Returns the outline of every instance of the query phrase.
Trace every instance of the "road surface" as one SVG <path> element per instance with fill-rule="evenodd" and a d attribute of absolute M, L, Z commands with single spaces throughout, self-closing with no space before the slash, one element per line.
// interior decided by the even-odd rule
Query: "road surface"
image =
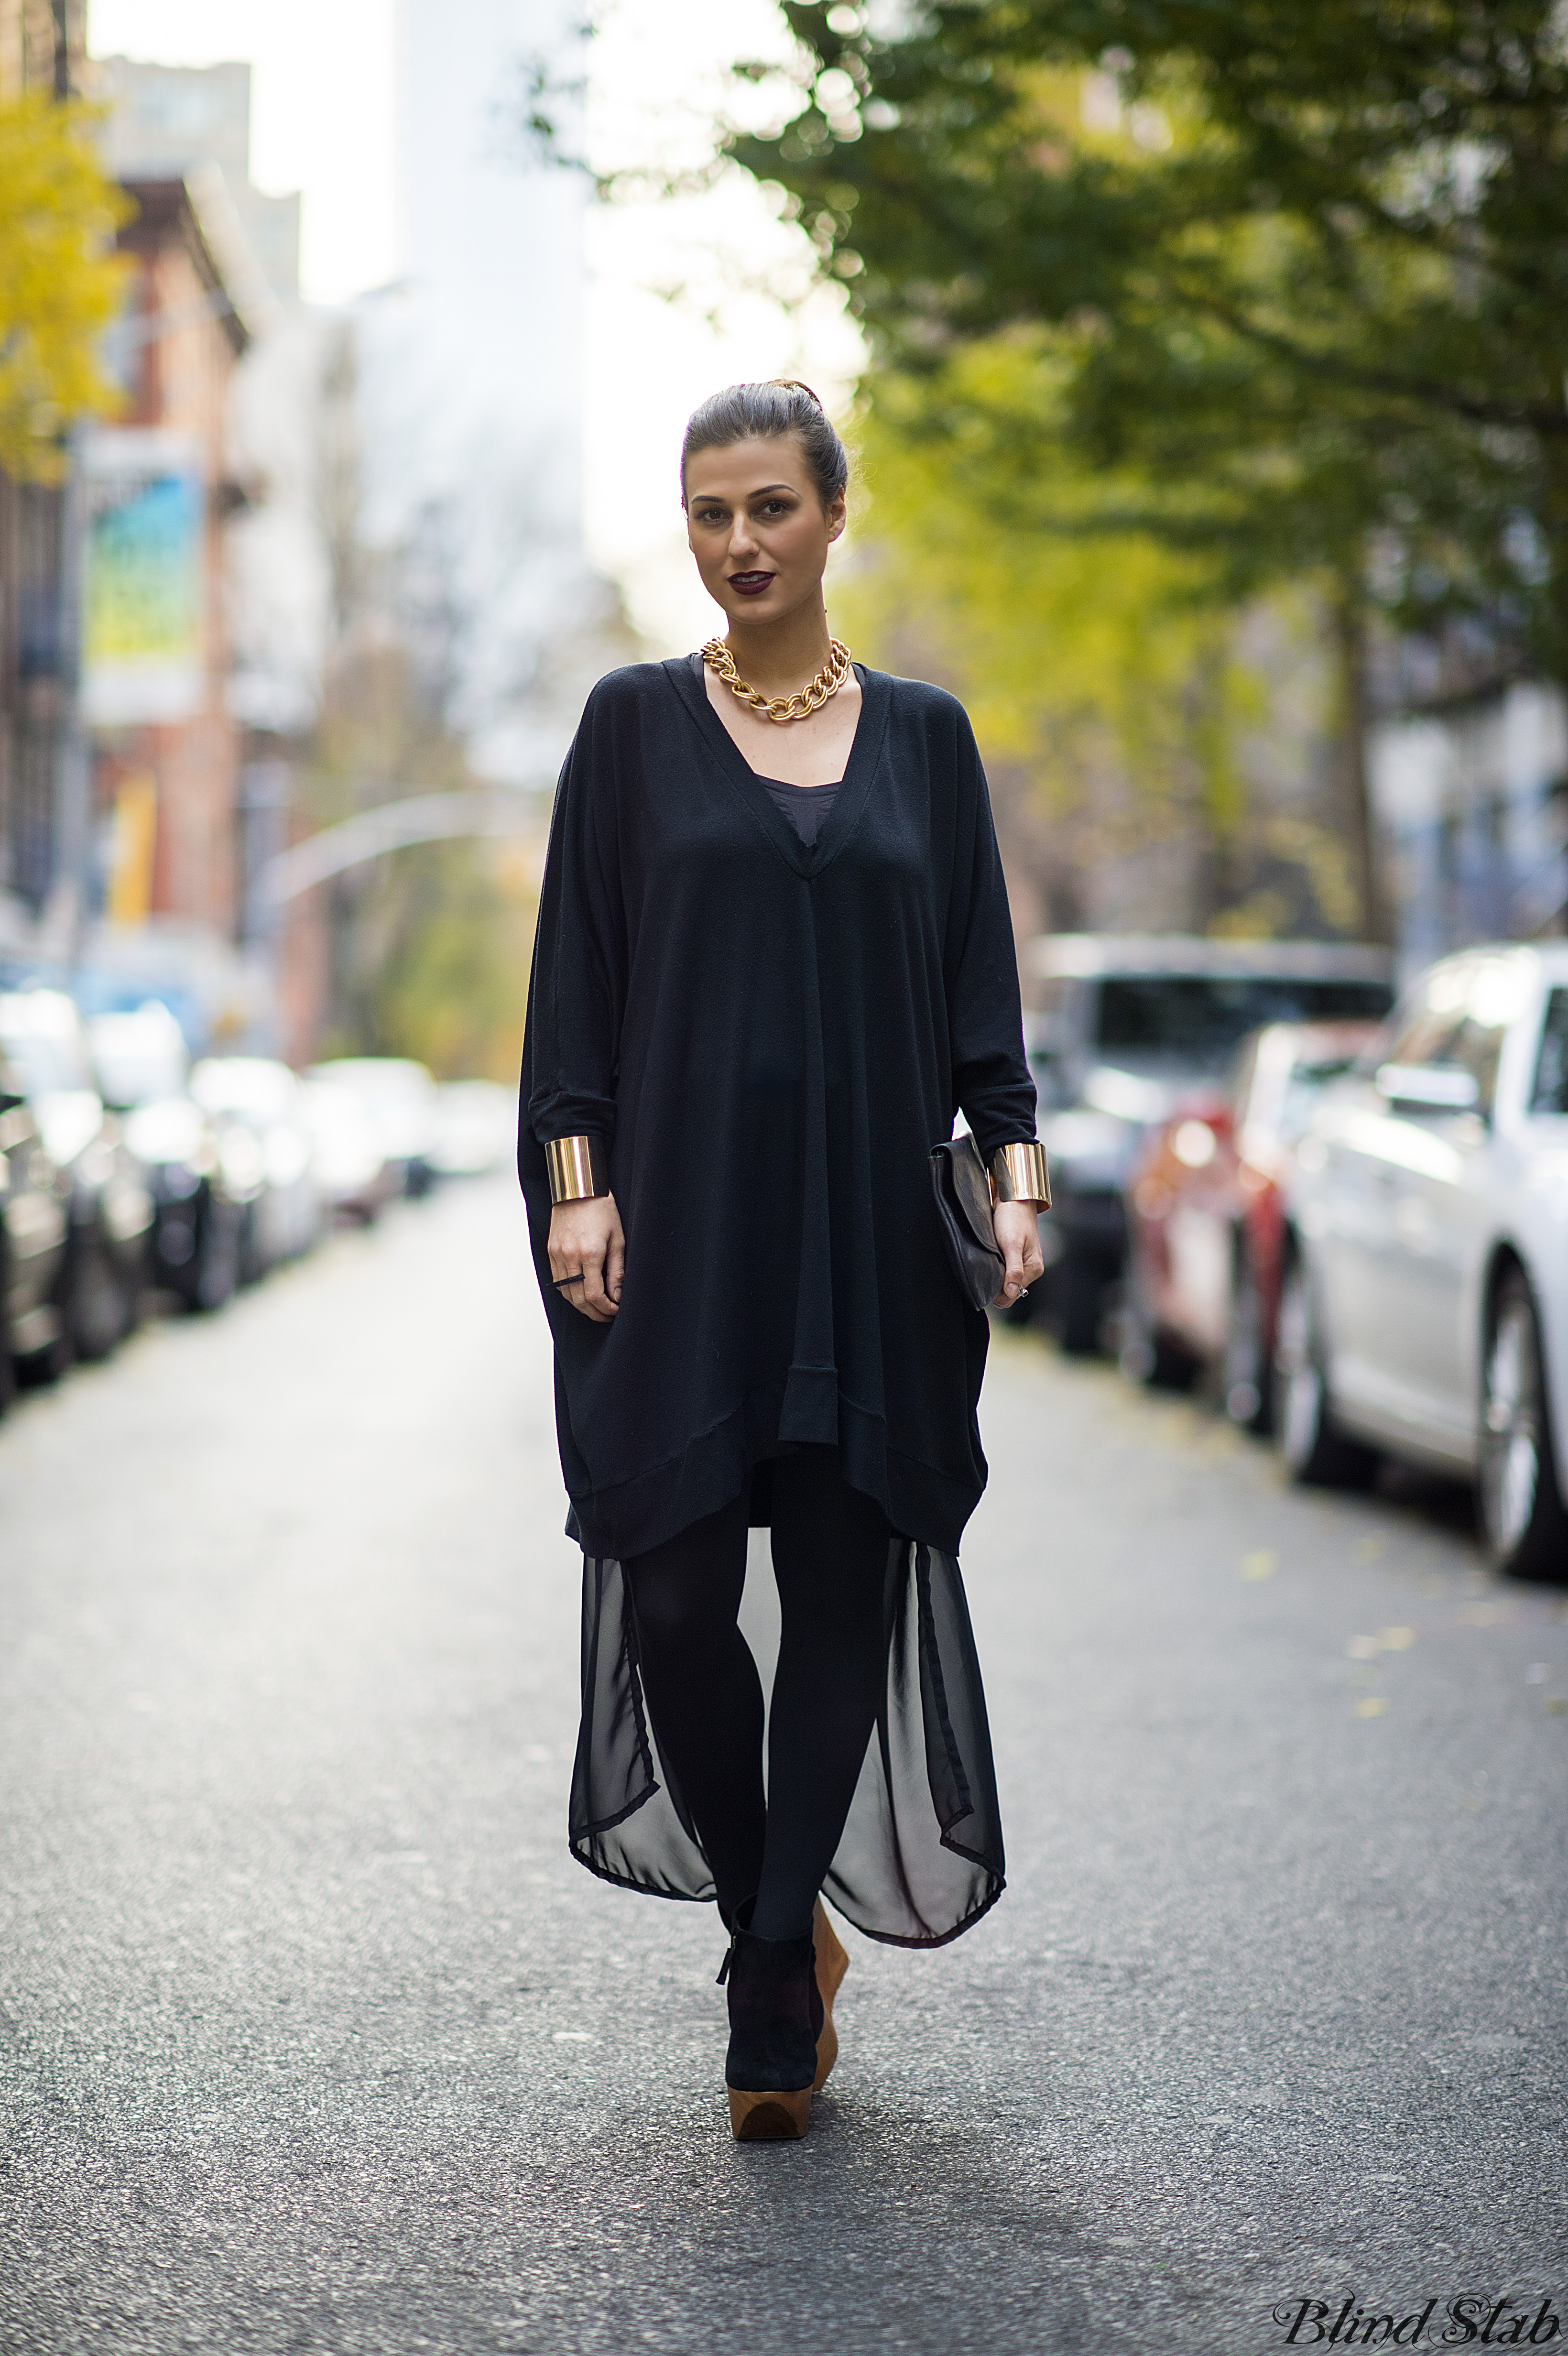
<path fill-rule="evenodd" d="M 324 2351 L 322 2356 L 921 2351 L 1267 2351 L 1380 2314 L 1462 2340 L 1447 2302 L 1504 2299 L 1492 2344 L 1545 2298 L 1568 2331 L 1568 2170 L 1563 2157 L 1568 1627 L 1562 1593 L 1499 1586 L 1440 1494 L 1351 1500 L 1287 1492 L 1266 1454 L 1187 1403 L 1139 1396 L 1111 1369 L 1065 1365 L 1028 1334 L 997 1334 L 984 1410 L 993 1480 L 965 1553 L 997 1742 L 1012 1886 L 994 1913 L 949 1950 L 909 1955 L 850 1934 L 841 2062 L 805 2145 L 736 2147 L 726 2133 L 717 1918 L 597 1884 L 567 1856 L 563 1812 L 575 1728 L 578 1560 L 562 1536 L 546 1344 L 508 1183 L 454 1187 L 277 1277 L 215 1320 L 164 1323 L 0 1425 L 0 2074 L 7 2125 L 0 2196 L 0 2347 L 9 2351 Z"/>

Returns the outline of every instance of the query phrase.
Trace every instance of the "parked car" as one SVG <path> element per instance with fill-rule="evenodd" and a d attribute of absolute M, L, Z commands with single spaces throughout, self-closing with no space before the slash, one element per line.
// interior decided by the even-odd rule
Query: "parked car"
<path fill-rule="evenodd" d="M 1027 1042 L 1040 1098 L 1040 1133 L 1048 1149 L 1054 1205 L 1040 1225 L 1048 1279 L 1033 1290 L 1068 1351 L 1089 1352 L 1099 1346 L 1124 1269 L 1126 1247 L 1125 1189 L 1142 1139 L 1197 1087 L 1217 1086 L 1242 1038 L 1268 1023 L 1380 1019 L 1393 1001 L 1390 954 L 1365 947 L 1302 942 L 1221 941 L 1179 937 L 1059 936 L 1038 938 L 1023 956 Z"/>
<path fill-rule="evenodd" d="M 192 1068 L 188 1083 L 191 1098 L 218 1125 L 239 1124 L 254 1140 L 261 1161 L 261 1184 L 244 1209 L 240 1245 L 240 1274 L 250 1281 L 278 1263 L 302 1255 L 317 1240 L 323 1222 L 323 1204 L 313 1174 L 313 1136 L 303 1085 L 288 1066 L 269 1058 L 236 1055 L 204 1058 Z"/>
<path fill-rule="evenodd" d="M 1146 1382 L 1180 1386 L 1197 1379 L 1215 1391 L 1234 1420 L 1259 1432 L 1271 1429 L 1274 1357 L 1285 1219 L 1285 1184 L 1294 1148 L 1324 1087 L 1368 1053 L 1379 1036 L 1378 1025 L 1269 1025 L 1243 1043 L 1223 1091 L 1199 1095 L 1145 1139 L 1133 1167 L 1125 1196 L 1129 1239 L 1125 1368 Z"/>
<path fill-rule="evenodd" d="M 255 1141 L 237 1122 L 222 1128 L 195 1102 L 188 1090 L 189 1055 L 181 1028 L 166 1006 L 152 1001 L 135 1010 L 101 1013 L 88 1026 L 92 1053 L 105 1100 L 123 1114 L 125 1141 L 146 1172 L 153 1201 L 152 1266 L 153 1282 L 173 1292 L 191 1310 L 215 1310 L 229 1299 L 239 1279 L 241 1228 L 246 1209 L 261 1189 L 261 1156 Z"/>
<path fill-rule="evenodd" d="M 438 1089 L 431 1073 L 415 1060 L 391 1057 L 354 1057 L 331 1060 L 309 1067 L 308 1080 L 332 1082 L 359 1098 L 376 1129 L 385 1163 L 398 1190 L 411 1196 L 424 1194 L 436 1180 L 435 1157 L 440 1125 Z"/>
<path fill-rule="evenodd" d="M 0 1050 L 0 1411 L 11 1401 L 19 1368 L 48 1376 L 59 1371 L 67 1357 L 67 1323 L 59 1297 L 68 1254 L 69 1174 L 58 1169 L 47 1152 L 19 1072 Z"/>
<path fill-rule="evenodd" d="M 68 1223 L 65 1251 L 50 1296 L 59 1331 L 34 1355 L 42 1371 L 56 1370 L 74 1357 L 91 1361 L 105 1356 L 137 1323 L 149 1274 L 149 1240 L 155 1213 L 145 1177 L 118 1120 L 99 1094 L 84 1025 L 73 1000 L 59 991 L 33 987 L 0 994 L 0 1044 L 66 1200 Z"/>
<path fill-rule="evenodd" d="M 304 1109 L 311 1135 L 313 1183 L 327 1215 L 354 1219 L 367 1225 L 373 1221 L 389 1197 L 401 1187 L 400 1177 L 389 1170 L 382 1149 L 380 1130 L 359 1094 L 332 1079 L 315 1079 L 307 1076 L 304 1085 Z"/>
<path fill-rule="evenodd" d="M 432 1162 L 441 1176 L 485 1175 L 513 1162 L 516 1154 L 518 1113 L 517 1090 L 485 1080 L 446 1082 L 438 1090 L 438 1130 Z"/>
<path fill-rule="evenodd" d="M 1484 1543 L 1496 1566 L 1522 1574 L 1568 1574 L 1568 1524 L 1563 1483 L 1568 1465 L 1568 945 L 1484 948 L 1442 960 L 1404 997 L 1369 1067 L 1327 1090 L 1297 1147 L 1289 1194 L 1276 1361 L 1278 1443 L 1293 1473 L 1307 1482 L 1364 1479 L 1380 1451 L 1475 1479 Z"/>

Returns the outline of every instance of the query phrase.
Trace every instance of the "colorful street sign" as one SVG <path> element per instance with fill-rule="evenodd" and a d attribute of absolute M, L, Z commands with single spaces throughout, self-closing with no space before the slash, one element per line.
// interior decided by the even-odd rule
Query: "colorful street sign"
<path fill-rule="evenodd" d="M 208 698 L 202 611 L 202 571 L 205 490 L 199 444 L 185 436 L 151 429 L 107 428 L 90 436 L 84 447 L 82 476 L 86 511 L 83 557 L 82 704 L 88 726 L 104 728 L 189 719 L 204 710 Z"/>

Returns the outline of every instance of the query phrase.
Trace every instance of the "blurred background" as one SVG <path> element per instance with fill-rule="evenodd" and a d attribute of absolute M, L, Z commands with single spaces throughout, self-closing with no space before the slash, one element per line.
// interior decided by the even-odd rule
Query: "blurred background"
<path fill-rule="evenodd" d="M 1392 1054 L 1376 1029 L 1403 986 L 1473 945 L 1533 944 L 1532 1040 L 1554 1037 L 1549 948 L 1568 922 L 1568 439 L 1562 379 L 1563 53 L 1551 8 L 1476 3 L 1409 21 L 1372 5 L 1153 12 L 1132 40 L 1119 5 L 935 8 L 611 0 L 587 23 L 561 1 L 13 0 L 0 29 L 0 1031 L 45 1207 L 8 1211 L 14 1369 L 45 1371 L 130 1326 L 147 1281 L 208 1307 L 338 1216 L 371 1218 L 383 1194 L 503 1160 L 550 790 L 588 684 L 612 664 L 689 648 L 715 622 L 685 556 L 675 474 L 681 422 L 705 391 L 741 376 L 804 375 L 842 419 L 858 453 L 852 523 L 829 577 L 833 624 L 869 661 L 949 684 L 972 712 L 993 787 L 1059 1197 L 1035 1316 L 1147 1378 L 1205 1378 L 1269 1423 L 1273 1291 L 1258 1315 L 1239 1195 L 1195 1247 L 1194 1206 L 1146 1237 L 1150 1141 L 1189 1115 L 1236 1126 L 1239 1055 L 1266 1024 L 1352 1026 L 1290 1048 L 1295 1128 L 1315 1087 Z M 1208 1299 L 1186 1322 L 1158 1305 L 1171 1249 Z M 1452 1314 L 1491 1332 L 1456 1276 Z"/>
<path fill-rule="evenodd" d="M 0 2341 L 6 2349 L 722 2351 L 1254 2351 L 1312 2331 L 1415 2339 L 1454 2293 L 1517 2340 L 1563 2284 L 1563 1740 L 1568 1724 L 1568 65 L 1556 0 L 0 0 L 0 2073 L 11 2130 L 0 2222 Z M 554 782 L 590 683 L 613 665 L 692 650 L 719 625 L 685 552 L 677 461 L 686 415 L 718 386 L 784 373 L 818 389 L 856 452 L 850 521 L 828 573 L 829 622 L 863 661 L 951 688 L 974 716 L 1002 843 L 1051 1184 L 1043 1279 L 994 1332 L 981 1419 L 992 1475 L 964 1553 L 1008 1827 L 1008 1901 L 933 1965 L 857 1940 L 843 2057 L 801 2168 L 720 2161 L 722 1994 L 705 1908 L 633 1908 L 575 1869 L 560 1836 L 577 1730 L 580 1561 L 563 1532 L 551 1350 L 510 1164 L 534 916 Z M 767 1657 L 766 1540 L 755 1533 L 745 1624 Z"/>

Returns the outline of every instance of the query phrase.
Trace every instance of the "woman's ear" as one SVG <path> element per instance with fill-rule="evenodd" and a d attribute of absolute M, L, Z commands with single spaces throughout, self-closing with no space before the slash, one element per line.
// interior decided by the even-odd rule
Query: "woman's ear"
<path fill-rule="evenodd" d="M 847 498 L 841 491 L 834 497 L 827 509 L 827 527 L 829 542 L 834 541 L 842 534 L 847 523 Z"/>

